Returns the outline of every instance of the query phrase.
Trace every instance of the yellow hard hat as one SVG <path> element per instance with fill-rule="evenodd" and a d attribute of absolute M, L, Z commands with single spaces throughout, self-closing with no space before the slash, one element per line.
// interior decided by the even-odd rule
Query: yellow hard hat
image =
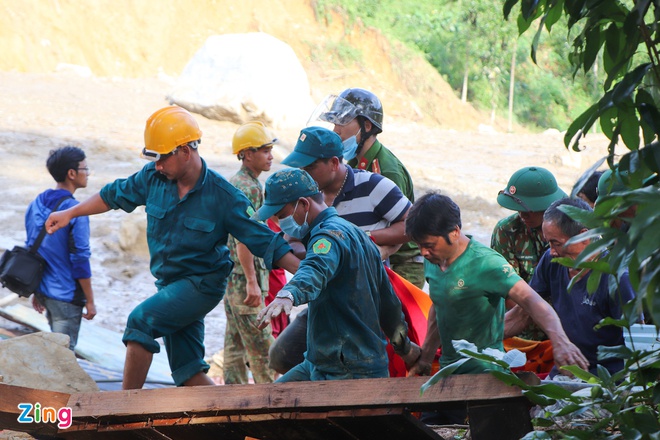
<path fill-rule="evenodd" d="M 258 121 L 251 121 L 240 126 L 236 131 L 233 137 L 232 144 L 232 150 L 233 154 L 237 154 L 246 149 L 252 148 L 256 149 L 273 144 L 278 141 L 262 122 Z"/>
<path fill-rule="evenodd" d="M 161 155 L 170 153 L 180 146 L 187 143 L 200 140 L 202 133 L 194 117 L 186 110 L 178 106 L 173 105 L 161 109 L 152 114 L 147 120 L 144 133 L 145 146 L 142 152 L 142 157 L 154 161 L 159 160 Z"/>

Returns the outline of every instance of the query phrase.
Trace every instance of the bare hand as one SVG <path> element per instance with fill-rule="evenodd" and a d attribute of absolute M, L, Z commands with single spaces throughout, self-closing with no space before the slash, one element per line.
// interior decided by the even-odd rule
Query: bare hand
<path fill-rule="evenodd" d="M 405 363 L 407 369 L 409 369 L 417 363 L 420 358 L 421 354 L 421 349 L 418 345 L 411 341 L 411 347 L 407 354 L 401 356 Z"/>
<path fill-rule="evenodd" d="M 36 311 L 41 314 L 45 311 L 45 308 L 37 298 L 36 295 L 32 295 L 32 305 L 35 311 Z"/>
<path fill-rule="evenodd" d="M 387 259 L 393 254 L 397 252 L 401 246 L 402 245 L 398 244 L 396 245 L 376 245 L 378 248 L 380 253 L 381 259 L 383 261 Z"/>
<path fill-rule="evenodd" d="M 261 305 L 262 299 L 262 292 L 259 284 L 255 281 L 251 282 L 248 282 L 246 288 L 246 297 L 243 303 L 248 306 L 253 307 L 257 307 Z"/>
<path fill-rule="evenodd" d="M 96 315 L 97 314 L 95 306 L 93 302 L 87 302 L 85 306 L 85 308 L 86 312 L 82 314 L 83 318 L 84 318 L 88 320 L 92 320 Z"/>
<path fill-rule="evenodd" d="M 586 371 L 589 371 L 589 363 L 579 349 L 571 342 L 559 344 L 553 343 L 553 353 L 554 361 L 558 368 L 567 365 L 575 365 Z M 561 374 L 571 376 L 572 374 L 565 370 L 559 369 Z"/>
<path fill-rule="evenodd" d="M 432 368 L 432 364 L 428 362 L 424 361 L 421 358 L 408 370 L 407 377 L 418 376 L 426 376 L 430 375 Z"/>
<path fill-rule="evenodd" d="M 67 209 L 63 211 L 52 212 L 47 219 L 45 223 L 47 233 L 52 234 L 63 227 L 67 226 L 71 220 L 71 216 L 67 213 Z"/>
<path fill-rule="evenodd" d="M 258 327 L 259 329 L 263 329 L 270 323 L 272 319 L 278 316 L 283 312 L 287 315 L 289 315 L 293 306 L 293 304 L 291 300 L 287 298 L 276 297 L 268 306 L 261 310 L 257 317 Z"/>

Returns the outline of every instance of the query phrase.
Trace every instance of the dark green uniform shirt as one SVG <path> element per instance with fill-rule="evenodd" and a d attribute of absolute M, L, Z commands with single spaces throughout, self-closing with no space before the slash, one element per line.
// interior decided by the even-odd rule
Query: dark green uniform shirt
<path fill-rule="evenodd" d="M 100 192 L 101 198 L 112 208 L 131 212 L 138 206 L 145 205 L 147 215 L 147 240 L 151 258 L 150 269 L 159 286 L 192 275 L 204 275 L 205 282 L 222 286 L 233 266 L 226 243 L 230 233 L 247 246 L 253 254 L 262 257 L 268 268 L 291 250 L 286 241 L 263 224 L 249 219 L 254 209 L 244 194 L 213 170 L 208 169 L 203 159 L 201 176 L 193 189 L 180 199 L 176 182 L 169 180 L 155 169 L 155 163 L 149 163 L 140 171 L 127 178 L 117 180 L 104 186 Z"/>

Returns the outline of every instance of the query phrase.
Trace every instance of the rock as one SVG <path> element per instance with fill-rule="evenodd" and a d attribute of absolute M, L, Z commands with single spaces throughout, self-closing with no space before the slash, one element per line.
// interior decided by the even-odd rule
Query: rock
<path fill-rule="evenodd" d="M 307 75 L 291 47 L 267 33 L 260 33 L 232 34 L 211 36 L 187 65 L 168 97 L 171 102 L 208 118 L 240 124 L 253 120 L 260 120 L 274 128 L 292 128 L 304 126 L 314 106 L 311 96 Z"/>
<path fill-rule="evenodd" d="M 66 393 L 93 392 L 100 391 L 97 385 L 91 378 L 79 365 L 74 354 L 69 348 L 69 339 L 66 334 L 39 332 L 6 340 L 0 341 L 0 375 L 6 384 Z"/>
<path fill-rule="evenodd" d="M 148 244 L 146 238 L 146 233 L 147 221 L 144 207 L 138 207 L 136 210 L 122 218 L 119 233 L 119 243 L 120 247 L 123 251 L 142 256 L 148 257 L 149 253 Z"/>

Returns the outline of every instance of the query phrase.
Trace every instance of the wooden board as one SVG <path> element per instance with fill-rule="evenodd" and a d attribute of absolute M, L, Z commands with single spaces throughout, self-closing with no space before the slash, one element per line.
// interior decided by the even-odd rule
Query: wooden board
<path fill-rule="evenodd" d="M 102 365 L 106 368 L 122 373 L 124 365 L 126 349 L 122 341 L 122 334 L 104 328 L 82 319 L 78 342 L 75 350 L 76 354 L 82 358 Z M 0 308 L 0 316 L 38 331 L 49 332 L 50 328 L 45 315 L 40 314 L 30 307 L 19 304 L 12 304 Z M 153 361 L 147 379 L 149 381 L 173 383 L 167 357 L 163 349 L 160 353 L 154 354 Z"/>
<path fill-rule="evenodd" d="M 509 386 L 487 374 L 475 375 L 457 375 L 444 379 L 420 396 L 420 388 L 429 378 L 423 377 L 306 382 L 263 384 L 171 388 L 154 390 L 131 390 L 115 392 L 73 394 L 69 406 L 76 408 L 76 418 L 88 418 L 96 420 L 120 414 L 131 414 L 131 420 L 142 420 L 172 417 L 184 417 L 193 413 L 199 416 L 244 413 L 262 413 L 274 410 L 287 411 L 302 408 L 309 410 L 327 410 L 330 404 L 334 409 L 345 408 L 371 408 L 398 405 L 404 405 L 413 410 L 469 400 L 474 401 L 519 397 L 523 395 L 519 388 Z"/>
<path fill-rule="evenodd" d="M 419 388 L 428 378 L 423 377 L 311 382 L 171 388 L 71 394 L 65 405 L 73 410 L 73 426 L 57 433 L 58 437 L 74 440 L 85 439 L 218 439 L 243 440 L 247 437 L 267 439 L 298 440 L 391 440 L 400 439 L 439 440 L 439 436 L 412 415 L 411 411 L 430 411 L 446 408 L 475 408 L 475 413 L 470 412 L 470 424 L 484 434 L 472 437 L 476 440 L 487 439 L 494 432 L 501 433 L 499 439 L 519 439 L 531 425 L 527 408 L 528 403 L 518 388 L 506 386 L 489 374 L 453 376 L 443 380 L 422 395 Z M 11 386 L 0 384 L 0 395 L 12 395 Z M 11 400 L 5 405 L 10 412 L 16 403 Z M 40 398 L 38 390 L 33 390 L 32 401 Z M 511 426 L 520 429 L 513 434 Z M 63 400 L 60 396 L 57 404 L 62 405 Z"/>

